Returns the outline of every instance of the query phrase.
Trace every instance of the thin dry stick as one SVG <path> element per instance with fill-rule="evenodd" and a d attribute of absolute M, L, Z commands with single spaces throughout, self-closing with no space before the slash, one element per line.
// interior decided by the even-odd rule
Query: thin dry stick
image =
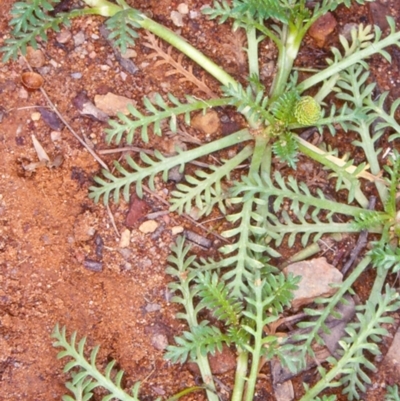
<path fill-rule="evenodd" d="M 53 110 L 68 129 L 75 137 L 88 151 L 99 164 L 105 169 L 109 171 L 109 167 L 107 165 L 85 142 L 76 132 L 63 117 L 56 107 L 52 102 L 43 88 L 40 88 L 41 91 L 43 95 L 51 106 Z"/>
<path fill-rule="evenodd" d="M 121 236 L 116 225 L 114 217 L 110 208 L 109 204 L 106 205 L 106 206 L 109 217 L 114 230 L 119 238 Z"/>
<path fill-rule="evenodd" d="M 128 151 L 137 152 L 142 152 L 153 156 L 154 155 L 154 151 L 146 149 L 130 146 L 128 147 L 117 148 L 111 149 L 99 150 L 99 154 L 109 154 L 123 152 L 130 152 Z M 209 166 L 208 164 L 196 161 L 192 161 L 188 163 L 204 168 L 208 168 Z"/>
<path fill-rule="evenodd" d="M 43 88 L 39 88 L 42 94 L 53 110 L 64 124 L 67 128 L 75 137 L 88 151 L 100 165 L 104 168 L 109 171 L 109 167 L 107 165 L 85 142 L 76 132 L 63 117 L 54 104 L 50 99 L 46 92 Z M 31 72 L 33 72 L 33 70 L 26 58 L 22 56 L 26 64 Z"/>
<path fill-rule="evenodd" d="M 173 69 L 165 72 L 165 76 L 169 76 L 178 74 L 184 76 L 178 81 L 187 81 L 192 83 L 196 86 L 203 92 L 207 94 L 211 98 L 216 98 L 218 97 L 207 85 L 204 80 L 204 76 L 200 81 L 194 74 L 192 65 L 189 65 L 188 69 L 185 69 L 182 64 L 182 62 L 184 57 L 183 53 L 178 56 L 176 61 L 172 55 L 172 46 L 168 47 L 166 53 L 163 49 L 156 37 L 152 34 L 148 32 L 146 35 L 147 42 L 143 43 L 143 45 L 155 51 L 147 56 L 147 58 L 151 58 L 158 57 L 162 59 L 157 61 L 156 61 L 154 65 L 156 67 L 165 64 L 172 65 Z"/>

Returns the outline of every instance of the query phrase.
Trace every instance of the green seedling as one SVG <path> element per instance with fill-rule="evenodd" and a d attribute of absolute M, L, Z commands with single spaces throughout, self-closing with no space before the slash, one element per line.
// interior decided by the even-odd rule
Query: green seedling
<path fill-rule="evenodd" d="M 335 396 L 318 396 L 324 390 L 340 385 L 349 400 L 358 399 L 371 381 L 368 373 L 377 369 L 365 353 L 376 355 L 380 352 L 377 344 L 387 332 L 381 325 L 392 322 L 387 314 L 400 306 L 398 293 L 384 284 L 388 273 L 400 271 L 399 220 L 396 200 L 400 170 L 400 157 L 394 145 L 400 136 L 400 127 L 395 118 L 400 99 L 388 105 L 388 93 L 376 94 L 369 70 L 368 59 L 379 54 L 384 61 L 391 62 L 388 46 L 400 46 L 400 32 L 396 31 L 394 20 L 388 16 L 388 32 L 383 34 L 379 27 L 361 25 L 352 31 L 350 40 L 340 35 L 340 47 L 334 47 L 325 68 L 316 71 L 310 66 L 307 78 L 300 81 L 294 64 L 308 29 L 320 17 L 341 7 L 350 7 L 353 3 L 364 4 L 363 0 L 325 0 L 309 3 L 305 0 L 250 0 L 214 1 L 213 7 L 202 9 L 205 15 L 221 23 L 232 21 L 234 30 L 242 30 L 247 37 L 248 78 L 238 81 L 184 39 L 121 0 L 115 4 L 105 0 L 82 0 L 88 7 L 54 15 L 50 13 L 57 1 L 34 0 L 14 3 L 10 25 L 11 33 L 2 49 L 4 62 L 26 51 L 28 45 L 38 47 L 37 38 L 47 39 L 46 31 L 70 24 L 71 18 L 91 14 L 104 16 L 112 39 L 122 52 L 139 41 L 141 29 L 150 32 L 168 43 L 192 60 L 220 83 L 220 97 L 204 99 L 188 95 L 182 100 L 170 93 L 164 97 L 159 94 L 151 101 L 144 97 L 142 107 L 129 106 L 130 116 L 121 115 L 110 121 L 106 140 L 117 143 L 139 141 L 148 142 L 150 135 L 164 136 L 164 121 L 169 122 L 169 131 L 176 132 L 179 124 L 189 124 L 192 112 L 204 112 L 214 107 L 233 106 L 247 121 L 247 128 L 205 144 L 195 145 L 187 150 L 179 149 L 176 156 L 167 157 L 157 150 L 153 157 L 141 152 L 140 162 L 129 157 L 122 163 L 115 162 L 115 174 L 105 170 L 96 178 L 89 195 L 95 201 L 118 202 L 121 194 L 127 202 L 134 191 L 141 197 L 144 183 L 154 190 L 156 176 L 160 174 L 166 182 L 170 169 L 177 167 L 184 171 L 186 163 L 231 147 L 236 152 L 234 157 L 187 175 L 171 194 L 171 212 L 188 213 L 194 205 L 203 217 L 217 208 L 232 227 L 221 234 L 230 242 L 221 247 L 217 260 L 197 260 L 181 237 L 171 251 L 167 272 L 174 280 L 169 284 L 183 310 L 177 317 L 187 322 L 187 330 L 167 349 L 166 358 L 174 362 L 195 361 L 198 365 L 204 381 L 207 398 L 211 401 L 220 399 L 206 355 L 220 350 L 225 343 L 237 350 L 237 367 L 231 401 L 253 401 L 261 358 L 269 360 L 277 356 L 292 372 L 303 368 L 307 357 L 314 357 L 313 342 L 322 343 L 321 331 L 327 331 L 326 321 L 363 271 L 370 265 L 376 270 L 376 280 L 366 303 L 358 306 L 356 320 L 349 324 L 336 355 L 329 358 L 329 367 L 319 367 L 321 378 L 313 387 L 306 387 L 301 400 L 334 400 Z M 276 262 L 282 242 L 300 243 L 305 250 L 322 237 L 337 233 L 358 233 L 362 231 L 373 233 L 375 240 L 335 295 L 319 301 L 319 309 L 306 308 L 309 317 L 299 325 L 308 329 L 307 334 L 298 336 L 296 345 L 283 342 L 272 332 L 265 334 L 265 328 L 274 323 L 290 305 L 292 294 L 300 278 L 282 275 Z M 82 343 L 75 349 L 75 335 L 70 345 L 63 331 L 55 330 L 56 346 L 64 348 L 60 355 L 72 358 L 65 369 L 74 371 L 69 388 L 77 399 L 90 399 L 93 387 L 102 386 L 111 393 L 106 399 L 139 400 L 139 383 L 135 386 L 130 397 L 121 393 L 120 376 L 112 380 L 109 367 L 102 376 L 95 367 L 96 351 L 89 364 L 85 358 Z M 290 175 L 284 176 L 275 168 L 275 159 L 295 170 L 300 156 L 309 158 L 328 171 L 336 191 L 345 194 L 345 201 L 331 200 L 320 189 L 313 193 L 304 182 Z M 273 82 L 267 89 L 261 81 L 259 47 L 264 42 L 275 44 L 278 54 Z M 325 146 L 325 139 L 334 134 L 338 128 L 352 135 L 354 154 L 344 155 Z M 318 147 L 301 138 L 298 134 L 309 127 L 317 127 L 323 141 Z M 374 187 L 379 201 L 377 210 L 370 210 L 365 190 L 366 182 Z M 230 179 L 235 169 L 244 163 L 249 163 L 248 171 L 232 183 Z M 209 309 L 220 322 L 218 327 L 200 317 L 203 309 Z M 387 137 L 387 145 L 382 149 L 380 138 Z"/>

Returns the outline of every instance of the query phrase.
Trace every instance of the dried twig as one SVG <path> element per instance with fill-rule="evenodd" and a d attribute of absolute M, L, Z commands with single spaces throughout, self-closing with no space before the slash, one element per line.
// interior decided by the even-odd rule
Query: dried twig
<path fill-rule="evenodd" d="M 244 29 L 238 29 L 234 31 L 233 30 L 232 35 L 227 36 L 229 43 L 223 43 L 222 46 L 225 50 L 225 54 L 230 52 L 235 65 L 239 70 L 239 74 L 247 74 L 247 57 L 245 51 L 244 52 L 246 41 L 246 35 Z"/>
<path fill-rule="evenodd" d="M 123 152 L 142 152 L 146 154 L 153 155 L 154 155 L 154 151 L 137 147 L 131 146 L 125 146 L 127 147 L 123 147 L 111 149 L 99 150 L 99 154 L 109 154 Z M 188 163 L 204 168 L 208 168 L 209 166 L 208 164 L 197 161 L 192 161 Z"/>
<path fill-rule="evenodd" d="M 58 110 L 47 94 L 47 92 L 41 86 L 40 90 L 43 95 L 50 106 L 50 107 L 57 115 L 67 128 L 75 137 L 88 151 L 93 157 L 104 169 L 109 170 L 109 168 L 107 165 L 86 143 L 76 132 L 69 124 Z M 23 56 L 21 56 L 25 62 L 29 70 L 33 73 L 33 70 L 26 58 Z"/>
<path fill-rule="evenodd" d="M 155 67 L 165 64 L 170 64 L 173 68 L 172 70 L 166 72 L 165 75 L 168 76 L 179 74 L 185 76 L 178 81 L 182 82 L 187 81 L 192 83 L 196 86 L 210 98 L 216 98 L 218 97 L 207 85 L 204 80 L 204 76 L 200 81 L 193 73 L 193 69 L 192 65 L 189 65 L 188 69 L 185 69 L 182 64 L 183 59 L 184 55 L 180 53 L 176 61 L 172 55 L 172 46 L 168 46 L 167 52 L 165 52 L 154 35 L 150 33 L 146 33 L 146 38 L 148 42 L 143 43 L 143 45 L 155 51 L 151 53 L 146 57 L 150 58 L 157 57 L 162 59 L 155 62 Z"/>

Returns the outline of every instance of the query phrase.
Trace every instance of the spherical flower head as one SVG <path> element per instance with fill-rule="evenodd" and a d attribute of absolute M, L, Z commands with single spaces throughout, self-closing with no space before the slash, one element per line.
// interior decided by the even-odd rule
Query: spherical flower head
<path fill-rule="evenodd" d="M 294 114 L 296 119 L 299 124 L 304 125 L 312 125 L 316 123 L 321 117 L 321 107 L 313 97 L 309 96 L 305 96 L 300 99 L 295 105 Z"/>

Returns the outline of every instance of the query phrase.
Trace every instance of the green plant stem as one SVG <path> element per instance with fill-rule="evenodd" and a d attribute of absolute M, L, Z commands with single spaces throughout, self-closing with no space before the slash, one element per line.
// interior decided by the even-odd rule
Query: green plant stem
<path fill-rule="evenodd" d="M 369 297 L 369 301 L 375 306 L 378 305 L 380 299 L 381 299 L 384 286 L 387 275 L 389 271 L 389 270 L 382 267 L 378 267 L 376 268 L 377 274 L 374 283 L 374 284 Z"/>
<path fill-rule="evenodd" d="M 244 399 L 246 401 L 253 401 L 256 384 L 258 377 L 260 360 L 264 353 L 263 350 L 266 343 L 264 337 L 264 331 L 265 325 L 270 323 L 276 319 L 276 317 L 272 315 L 265 319 L 266 310 L 266 306 L 273 296 L 269 299 L 265 299 L 265 293 L 263 293 L 263 289 L 265 281 L 261 279 L 260 271 L 256 271 L 254 275 L 254 283 L 252 284 L 254 295 L 252 296 L 253 300 L 250 307 L 251 311 L 249 311 L 254 317 L 255 327 L 248 327 L 247 331 L 251 333 L 254 340 L 251 353 L 252 354 L 250 374 L 247 380 Z"/>
<path fill-rule="evenodd" d="M 248 47 L 247 52 L 249 67 L 249 77 L 255 76 L 259 78 L 259 67 L 258 46 L 259 42 L 256 36 L 256 28 L 251 28 L 247 30 L 246 29 Z"/>
<path fill-rule="evenodd" d="M 143 28 L 146 29 L 172 45 L 174 47 L 194 61 L 215 78 L 223 85 L 228 87 L 229 86 L 238 87 L 237 81 L 229 74 L 181 37 L 174 33 L 174 32 L 149 18 L 145 14 L 140 14 L 140 19 L 134 21 Z M 100 15 L 108 17 L 113 16 L 117 12 L 122 10 L 122 8 L 115 5 L 106 0 L 84 0 L 84 2 L 92 7 L 96 7 L 99 11 Z"/>
<path fill-rule="evenodd" d="M 283 46 L 279 47 L 279 54 L 277 64 L 277 75 L 276 75 L 270 90 L 270 96 L 273 101 L 275 99 L 283 93 L 288 81 L 289 76 L 291 73 L 293 68 L 293 64 L 297 56 L 303 37 L 305 33 L 298 24 L 292 23 L 282 26 L 282 40 Z"/>
<path fill-rule="evenodd" d="M 235 375 L 234 386 L 231 397 L 231 401 L 242 401 L 243 397 L 244 388 L 246 381 L 246 379 L 248 368 L 249 353 L 246 351 L 238 348 L 238 353 L 236 371 Z"/>
<path fill-rule="evenodd" d="M 312 256 L 320 252 L 321 248 L 318 242 L 309 245 L 293 255 L 279 266 L 279 269 L 282 270 L 290 264 L 308 259 Z"/>
<path fill-rule="evenodd" d="M 380 165 L 378 159 L 378 155 L 375 149 L 375 144 L 371 137 L 370 130 L 370 125 L 365 121 L 360 121 L 359 127 L 357 131 L 361 137 L 362 141 L 362 147 L 364 151 L 367 160 L 370 166 L 370 170 L 373 175 L 378 176 L 380 175 L 381 171 Z M 386 202 L 388 194 L 387 188 L 384 182 L 378 180 L 374 183 L 377 189 L 382 203 Z"/>
<path fill-rule="evenodd" d="M 182 397 L 189 394 L 197 391 L 201 391 L 207 388 L 204 386 L 192 386 L 194 387 L 190 387 L 186 388 L 173 396 L 168 398 L 166 401 L 176 401 L 180 399 Z"/>
<path fill-rule="evenodd" d="M 264 160 L 266 155 L 265 154 L 267 145 L 270 139 L 266 132 L 268 130 L 264 130 L 264 131 L 261 135 L 257 135 L 255 138 L 255 146 L 251 163 L 249 171 L 249 177 L 254 174 L 258 173 L 259 170 Z"/>
<path fill-rule="evenodd" d="M 104 16 L 107 17 L 111 17 L 117 13 L 118 12 L 122 10 L 122 8 L 121 7 L 106 0 L 84 0 L 85 4 L 97 11 L 98 15 Z"/>
<path fill-rule="evenodd" d="M 350 66 L 379 52 L 390 45 L 396 44 L 400 39 L 400 31 L 388 35 L 387 37 L 372 44 L 364 49 L 360 50 L 336 63 L 335 63 L 300 83 L 297 87 L 298 91 L 301 93 L 323 81 L 324 81 L 346 69 Z"/>
<path fill-rule="evenodd" d="M 177 35 L 167 28 L 146 17 L 141 21 L 139 22 L 141 26 L 164 40 L 173 46 L 195 62 L 214 77 L 224 86 L 229 86 L 238 87 L 238 82 L 229 74 L 181 37 Z"/>
<path fill-rule="evenodd" d="M 340 78 L 340 74 L 337 73 L 324 82 L 318 92 L 314 97 L 314 98 L 318 103 L 322 103 L 322 102 L 325 98 L 327 96 L 333 92 L 333 89 Z"/>
<path fill-rule="evenodd" d="M 299 137 L 296 138 L 298 142 L 299 150 L 304 154 L 316 161 L 330 168 L 334 171 L 337 171 L 341 166 L 339 165 L 333 160 L 323 151 L 316 147 Z M 368 200 L 361 190 L 359 186 L 355 188 L 354 197 L 363 209 L 368 209 Z M 351 171 L 347 173 L 351 176 Z"/>

